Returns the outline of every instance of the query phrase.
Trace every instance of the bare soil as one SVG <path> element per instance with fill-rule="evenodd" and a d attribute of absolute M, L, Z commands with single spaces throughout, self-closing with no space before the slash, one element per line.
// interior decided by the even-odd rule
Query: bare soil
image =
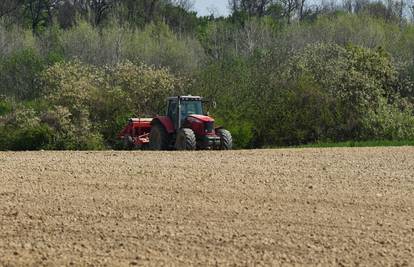
<path fill-rule="evenodd" d="M 175 152 L 46 152 L 0 153 L 0 266 L 114 265 L 118 266 L 141 265 L 347 265 L 414 265 L 414 147 L 378 148 L 293 149 L 219 152 L 215 151 L 187 153 Z"/>

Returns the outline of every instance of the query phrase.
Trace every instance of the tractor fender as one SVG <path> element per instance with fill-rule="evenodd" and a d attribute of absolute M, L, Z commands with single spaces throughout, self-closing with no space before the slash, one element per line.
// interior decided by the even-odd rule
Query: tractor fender
<path fill-rule="evenodd" d="M 164 127 L 167 132 L 167 133 L 171 134 L 175 132 L 174 126 L 172 120 L 167 116 L 157 116 L 152 120 L 151 125 L 158 123 L 164 126 Z"/>

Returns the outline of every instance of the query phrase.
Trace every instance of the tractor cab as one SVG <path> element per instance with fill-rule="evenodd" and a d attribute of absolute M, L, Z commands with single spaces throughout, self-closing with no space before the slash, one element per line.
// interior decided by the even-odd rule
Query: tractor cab
<path fill-rule="evenodd" d="M 167 100 L 167 115 L 172 121 L 175 129 L 180 129 L 184 123 L 187 118 L 191 115 L 204 115 L 203 106 L 203 101 L 201 97 L 197 96 L 178 96 L 176 97 L 169 97 Z"/>

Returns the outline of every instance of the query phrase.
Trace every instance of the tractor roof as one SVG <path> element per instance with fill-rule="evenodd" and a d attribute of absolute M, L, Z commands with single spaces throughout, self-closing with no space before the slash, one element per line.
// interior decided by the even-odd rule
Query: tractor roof
<path fill-rule="evenodd" d="M 190 100 L 201 101 L 203 98 L 199 96 L 196 96 L 189 95 L 185 96 L 178 96 L 168 97 L 167 100 L 175 100 L 179 98 L 182 100 L 187 101 L 185 100 Z"/>

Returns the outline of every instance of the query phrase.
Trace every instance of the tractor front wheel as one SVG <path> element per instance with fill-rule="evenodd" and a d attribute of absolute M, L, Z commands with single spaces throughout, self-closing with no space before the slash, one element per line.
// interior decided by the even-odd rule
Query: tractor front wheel
<path fill-rule="evenodd" d="M 178 130 L 176 139 L 175 148 L 178 150 L 195 150 L 196 148 L 196 137 L 193 130 L 188 128 L 185 128 Z"/>
<path fill-rule="evenodd" d="M 227 130 L 223 129 L 218 129 L 216 133 L 220 138 L 220 150 L 231 150 L 233 145 L 232 137 L 231 133 Z"/>
<path fill-rule="evenodd" d="M 168 135 L 164 127 L 160 124 L 156 124 L 152 126 L 149 139 L 150 139 L 149 146 L 150 150 L 166 150 L 168 149 L 169 141 Z"/>

